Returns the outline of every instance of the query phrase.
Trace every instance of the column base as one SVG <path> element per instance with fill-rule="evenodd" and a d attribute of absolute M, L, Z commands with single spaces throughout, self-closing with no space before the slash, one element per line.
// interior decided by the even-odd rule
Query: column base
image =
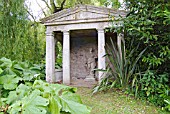
<path fill-rule="evenodd" d="M 83 80 L 86 82 L 96 82 L 94 77 L 90 76 L 88 76 Z"/>

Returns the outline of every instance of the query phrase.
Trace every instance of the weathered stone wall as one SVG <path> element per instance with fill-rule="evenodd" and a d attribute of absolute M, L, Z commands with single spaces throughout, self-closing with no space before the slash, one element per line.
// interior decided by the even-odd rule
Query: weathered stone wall
<path fill-rule="evenodd" d="M 87 61 L 89 57 L 93 56 L 97 57 L 97 52 L 98 54 L 97 47 L 97 37 L 78 37 L 74 38 L 71 38 L 71 77 L 81 78 L 83 79 L 87 76 L 89 75 L 90 69 L 88 69 L 87 65 Z M 90 48 L 94 49 L 93 50 L 92 55 L 90 52 Z M 96 62 L 97 64 L 97 59 Z M 96 67 L 97 69 L 97 66 Z"/>
<path fill-rule="evenodd" d="M 92 57 L 93 56 L 98 57 L 98 42 L 97 31 L 95 30 L 80 30 L 78 31 L 72 31 L 71 34 L 71 68 L 71 78 L 78 78 L 84 79 L 89 75 L 90 71 L 90 69 L 88 69 L 87 64 L 88 58 Z M 110 40 L 111 37 L 116 46 L 116 39 L 117 35 L 114 33 L 107 32 L 106 34 L 105 32 L 105 39 L 107 44 L 111 45 Z M 98 79 L 98 75 L 96 71 L 95 74 L 95 78 Z M 93 50 L 92 55 L 90 52 L 90 48 L 94 49 Z M 106 64 L 108 64 L 108 61 L 106 57 Z M 96 69 L 97 67 L 97 58 L 96 60 Z"/>

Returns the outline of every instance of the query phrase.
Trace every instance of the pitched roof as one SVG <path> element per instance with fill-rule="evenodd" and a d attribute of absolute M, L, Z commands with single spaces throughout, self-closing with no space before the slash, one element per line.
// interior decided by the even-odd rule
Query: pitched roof
<path fill-rule="evenodd" d="M 50 25 L 50 23 L 61 24 L 66 24 L 79 22 L 85 22 L 102 21 L 109 21 L 109 16 L 119 17 L 121 15 L 123 17 L 125 17 L 127 13 L 126 11 L 113 9 L 104 7 L 99 7 L 88 5 L 78 5 L 72 8 L 65 9 L 59 12 L 53 14 L 47 17 L 40 19 L 41 23 Z"/>

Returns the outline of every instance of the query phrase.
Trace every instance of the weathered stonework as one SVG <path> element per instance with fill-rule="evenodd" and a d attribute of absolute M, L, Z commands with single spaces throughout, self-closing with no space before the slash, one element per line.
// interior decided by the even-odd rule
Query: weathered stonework
<path fill-rule="evenodd" d="M 88 58 L 91 56 L 95 56 L 97 58 L 97 52 L 98 54 L 97 43 L 97 37 L 96 37 L 92 35 L 92 37 L 78 37 L 76 38 L 72 37 L 71 40 L 71 59 L 70 57 L 71 61 L 71 77 L 81 78 L 84 79 L 89 75 L 90 69 L 88 69 L 87 62 L 88 62 Z M 92 51 L 91 55 L 89 49 L 91 48 L 93 49 L 93 53 Z M 97 65 L 97 60 L 96 58 L 96 63 Z M 78 33 L 77 35 L 79 36 Z M 94 32 L 96 32 L 95 30 Z M 97 66 L 96 67 L 97 69 Z"/>
<path fill-rule="evenodd" d="M 102 80 L 103 72 L 95 72 L 92 70 L 93 68 L 104 69 L 106 68 L 106 61 L 104 56 L 105 54 L 105 44 L 111 36 L 115 40 L 115 36 L 121 36 L 110 33 L 105 33 L 105 29 L 110 27 L 111 25 L 118 26 L 122 25 L 122 22 L 110 23 L 110 17 L 118 18 L 120 14 L 122 17 L 126 16 L 126 11 L 116 10 L 112 9 L 103 7 L 98 7 L 87 5 L 79 5 L 75 7 L 63 10 L 52 15 L 48 17 L 41 19 L 41 21 L 46 27 L 46 31 L 47 35 L 46 40 L 46 80 L 49 82 L 55 82 L 54 70 L 55 71 L 54 67 L 55 59 L 55 41 L 57 40 L 61 42 L 63 46 L 63 83 L 68 85 L 71 84 L 72 78 L 73 80 L 82 79 L 86 80 L 89 76 L 91 80 L 93 76 L 98 80 Z M 120 49 L 120 37 L 117 41 L 118 49 Z M 91 63 L 87 62 L 89 61 L 94 61 Z M 89 51 L 91 49 L 94 51 Z M 55 33 L 55 35 L 52 34 Z M 121 37 L 122 40 L 122 34 Z"/>

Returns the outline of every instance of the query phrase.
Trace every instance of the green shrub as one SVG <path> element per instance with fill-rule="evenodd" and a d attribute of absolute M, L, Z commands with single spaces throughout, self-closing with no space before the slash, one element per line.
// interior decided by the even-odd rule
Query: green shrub
<path fill-rule="evenodd" d="M 123 31 L 124 33 L 125 40 L 126 44 L 126 48 L 127 50 L 131 50 L 131 48 L 136 48 L 140 43 L 140 46 L 136 52 L 133 55 L 134 59 L 144 48 L 148 47 L 146 52 L 144 53 L 142 57 L 142 61 L 139 61 L 138 64 L 140 67 L 140 71 L 144 72 L 145 71 L 149 69 L 151 70 L 155 70 L 160 73 L 158 74 L 162 74 L 165 72 L 170 74 L 170 62 L 169 64 L 170 58 L 170 48 L 169 50 L 170 44 L 170 1 L 164 0 L 135 0 L 125 0 L 126 6 L 129 12 L 128 13 L 126 17 L 127 18 L 112 19 L 113 24 L 112 29 L 115 32 L 119 33 Z M 117 21 L 121 21 L 123 22 L 122 26 L 114 26 L 114 25 Z M 134 41 L 133 45 L 128 45 L 131 44 L 131 41 Z"/>
<path fill-rule="evenodd" d="M 169 112 L 170 110 L 170 98 L 163 101 L 167 104 L 166 105 L 165 110 L 166 108 Z"/>
<path fill-rule="evenodd" d="M 170 63 L 169 65 L 170 57 L 170 16 L 170 1 L 164 0 L 125 0 L 125 5 L 129 12 L 125 18 L 120 18 L 118 19 L 112 18 L 113 25 L 112 29 L 114 32 L 121 33 L 123 30 L 125 39 L 127 52 L 132 48 L 136 48 L 140 43 L 140 47 L 135 52 L 132 56 L 133 61 L 141 52 L 141 51 L 147 47 L 147 51 L 143 55 L 137 65 L 139 66 L 139 74 L 135 76 L 135 77 L 131 79 L 132 83 L 132 87 L 128 90 L 132 90 L 136 97 L 144 98 L 150 102 L 158 106 L 165 107 L 168 109 L 169 99 L 169 95 L 170 87 L 168 79 L 170 79 Z M 124 26 L 114 26 L 115 21 L 122 21 Z M 135 43 L 132 45 L 130 45 L 132 40 Z"/>
<path fill-rule="evenodd" d="M 141 74 L 141 79 L 139 79 L 139 82 L 138 86 L 140 85 L 138 92 L 138 97 L 145 99 L 150 102 L 158 106 L 163 107 L 165 107 L 169 104 L 165 103 L 165 99 L 167 102 L 170 98 L 170 88 L 168 75 L 167 73 L 163 74 L 157 74 L 153 71 L 149 70 L 147 72 L 142 75 Z"/>

